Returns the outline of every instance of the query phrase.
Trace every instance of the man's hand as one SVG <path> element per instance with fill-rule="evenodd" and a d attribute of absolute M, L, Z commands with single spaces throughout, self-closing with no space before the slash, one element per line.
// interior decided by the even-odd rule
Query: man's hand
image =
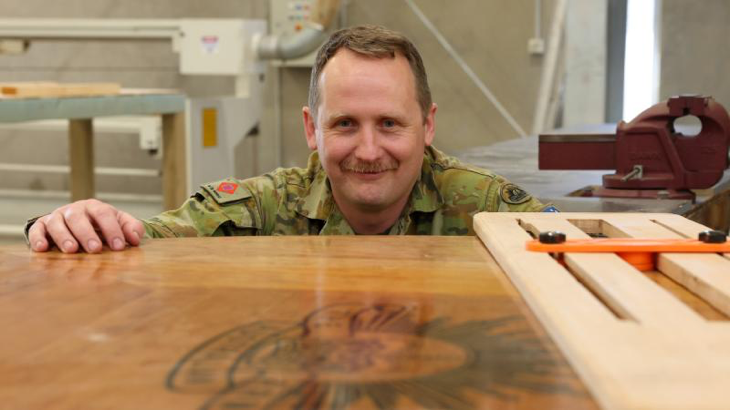
<path fill-rule="evenodd" d="M 102 240 L 108 244 L 111 249 L 117 251 L 125 249 L 125 242 L 133 246 L 138 246 L 145 231 L 142 222 L 136 219 L 129 214 L 118 210 L 110 205 L 94 199 L 89 199 L 75 202 L 64 206 L 37 220 L 29 230 L 28 237 L 32 250 L 38 252 L 48 251 L 54 242 L 64 253 L 74 253 L 82 249 L 89 253 L 99 253 L 102 249 Z M 101 238 L 97 231 L 101 233 Z"/>

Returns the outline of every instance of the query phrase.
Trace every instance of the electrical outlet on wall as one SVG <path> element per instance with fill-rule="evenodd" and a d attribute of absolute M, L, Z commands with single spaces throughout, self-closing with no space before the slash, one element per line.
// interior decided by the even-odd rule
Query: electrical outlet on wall
<path fill-rule="evenodd" d="M 545 43 L 544 39 L 540 38 L 532 38 L 528 40 L 528 53 L 532 55 L 540 55 L 544 54 L 545 50 Z"/>

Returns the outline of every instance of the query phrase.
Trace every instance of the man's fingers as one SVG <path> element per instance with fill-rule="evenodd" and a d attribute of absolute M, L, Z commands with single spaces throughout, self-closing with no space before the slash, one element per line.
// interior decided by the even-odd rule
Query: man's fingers
<path fill-rule="evenodd" d="M 134 246 L 138 246 L 145 232 L 142 222 L 133 217 L 129 214 L 125 212 L 119 211 L 118 214 L 118 219 L 127 242 Z"/>
<path fill-rule="evenodd" d="M 65 223 L 69 230 L 87 253 L 96 253 L 102 251 L 102 243 L 93 226 L 89 216 L 83 207 L 68 207 L 63 213 Z"/>
<path fill-rule="evenodd" d="M 28 239 L 32 250 L 36 252 L 43 252 L 48 251 L 50 247 L 46 236 L 47 232 L 45 224 L 40 218 L 32 225 L 28 233 Z"/>
<path fill-rule="evenodd" d="M 47 231 L 50 237 L 61 250 L 66 253 L 74 253 L 78 251 L 78 243 L 69 230 L 64 219 L 64 214 L 58 210 L 50 214 L 45 221 Z"/>
<path fill-rule="evenodd" d="M 54 242 L 64 253 L 74 253 L 83 248 L 86 252 L 93 253 L 101 252 L 103 241 L 113 250 L 124 250 L 127 242 L 134 246 L 138 245 L 145 231 L 142 222 L 137 220 L 128 214 L 117 210 L 112 206 L 93 199 L 89 199 L 76 202 L 57 209 L 52 213 L 37 220 L 30 228 L 28 232 L 28 238 L 34 251 L 42 252 L 48 250 Z"/>
<path fill-rule="evenodd" d="M 97 206 L 91 206 L 87 208 L 88 213 L 93 220 L 95 224 L 101 231 L 103 237 L 110 248 L 117 251 L 125 249 L 125 241 L 121 226 L 117 218 L 118 211 L 109 205 L 101 203 Z"/>

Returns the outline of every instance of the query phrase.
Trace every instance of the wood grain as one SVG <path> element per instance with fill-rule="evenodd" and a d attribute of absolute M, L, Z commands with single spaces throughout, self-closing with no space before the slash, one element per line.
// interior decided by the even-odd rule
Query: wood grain
<path fill-rule="evenodd" d="M 177 209 L 192 193 L 186 191 L 187 181 L 187 169 L 185 125 L 185 113 L 162 114 L 162 137 L 163 149 L 162 170 L 163 206 L 164 210 Z"/>
<path fill-rule="evenodd" d="M 139 248 L 93 255 L 35 254 L 21 247 L 0 247 L 0 325 L 4 330 L 0 361 L 0 403 L 9 408 L 149 408 L 162 409 L 258 407 L 297 408 L 437 408 L 592 409 L 596 405 L 479 240 L 473 237 L 292 237 L 204 238 L 148 240 Z"/>
<path fill-rule="evenodd" d="M 709 305 L 724 312 L 724 297 L 730 289 L 724 279 L 730 271 L 730 261 L 720 255 L 662 254 L 658 256 L 660 272 L 687 286 L 683 291 L 674 286 L 669 292 L 659 286 L 664 280 L 651 280 L 614 255 L 586 255 L 565 253 L 566 267 L 548 255 L 526 251 L 525 242 L 532 237 L 525 230 L 563 230 L 571 237 L 584 235 L 577 227 L 612 237 L 633 237 L 652 238 L 678 236 L 682 232 L 696 234 L 703 227 L 672 214 L 606 214 L 574 213 L 550 214 L 482 214 L 475 216 L 474 228 L 602 406 L 608 409 L 727 409 L 727 388 L 730 384 L 730 323 L 727 316 L 707 320 L 708 313 L 697 315 L 696 302 L 681 296 L 689 290 L 704 300 L 702 310 L 707 311 Z M 671 271 L 679 264 L 683 270 L 681 274 Z"/>
<path fill-rule="evenodd" d="M 118 83 L 66 83 L 44 82 L 17 82 L 13 83 L 0 83 L 0 94 L 6 97 L 18 98 L 63 97 L 96 96 L 109 95 L 116 95 L 120 93 L 121 87 Z"/>
<path fill-rule="evenodd" d="M 76 201 L 95 197 L 95 170 L 93 135 L 93 126 L 92 119 L 74 119 L 69 121 L 69 143 L 70 181 L 71 201 Z"/>

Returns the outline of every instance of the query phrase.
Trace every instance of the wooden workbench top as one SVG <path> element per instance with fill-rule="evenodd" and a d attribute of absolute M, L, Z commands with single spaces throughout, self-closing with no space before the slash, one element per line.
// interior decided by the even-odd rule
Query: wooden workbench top
<path fill-rule="evenodd" d="M 4 330 L 0 352 L 0 403 L 9 408 L 145 408 L 164 409 L 249 407 L 320 408 L 485 408 L 543 409 L 596 408 L 592 399 L 480 241 L 473 237 L 255 237 L 148 240 L 139 248 L 96 255 L 35 254 L 22 247 L 0 247 L 0 326 Z"/>
<path fill-rule="evenodd" d="M 119 94 L 113 95 L 82 96 L 70 97 L 44 97 L 22 98 L 0 96 L 0 123 L 6 123 L 52 119 L 85 119 L 101 117 L 137 115 L 153 115 L 185 112 L 185 96 L 176 90 L 152 89 L 122 89 Z"/>

